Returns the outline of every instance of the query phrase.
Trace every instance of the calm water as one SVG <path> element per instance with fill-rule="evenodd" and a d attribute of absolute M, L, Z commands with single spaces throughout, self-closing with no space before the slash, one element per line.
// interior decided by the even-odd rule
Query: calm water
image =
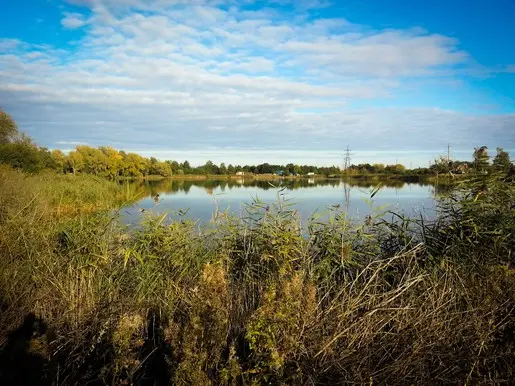
<path fill-rule="evenodd" d="M 130 188 L 141 197 L 140 201 L 131 207 L 124 209 L 123 222 L 129 224 L 136 224 L 144 213 L 168 213 L 174 218 L 180 218 L 179 211 L 187 212 L 184 217 L 206 223 L 212 219 L 216 208 L 220 211 L 227 210 L 236 215 L 242 215 L 244 203 L 251 203 L 257 199 L 266 203 L 276 202 L 279 195 L 288 200 L 294 209 L 298 210 L 303 220 L 307 220 L 316 211 L 323 216 L 327 216 L 327 208 L 337 205 L 348 209 L 349 216 L 357 220 L 362 219 L 381 207 L 408 215 L 419 217 L 421 213 L 427 219 L 435 216 L 435 203 L 434 198 L 438 188 L 426 182 L 408 183 L 397 181 L 369 181 L 363 180 L 346 182 L 338 180 L 318 180 L 313 179 L 262 181 L 235 179 L 230 180 L 182 180 L 138 181 L 130 182 Z M 371 200 L 371 191 L 380 184 L 381 187 Z"/>

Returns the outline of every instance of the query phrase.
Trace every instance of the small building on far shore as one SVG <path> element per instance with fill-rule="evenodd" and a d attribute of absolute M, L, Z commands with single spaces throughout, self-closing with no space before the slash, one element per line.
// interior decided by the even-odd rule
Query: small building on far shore
<path fill-rule="evenodd" d="M 240 176 L 244 176 L 245 173 L 243 171 L 239 171 L 235 173 L 237 174 L 235 175 Z"/>
<path fill-rule="evenodd" d="M 313 172 L 308 172 L 307 175 L 308 176 L 310 177 L 315 175 L 315 173 Z"/>

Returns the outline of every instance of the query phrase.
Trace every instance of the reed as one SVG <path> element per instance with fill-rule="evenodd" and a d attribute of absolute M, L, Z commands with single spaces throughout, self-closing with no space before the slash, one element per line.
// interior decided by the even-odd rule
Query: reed
<path fill-rule="evenodd" d="M 514 382 L 515 276 L 512 266 L 515 190 L 512 181 L 500 175 L 462 181 L 441 198 L 439 219 L 431 223 L 396 215 L 393 222 L 374 214 L 362 224 L 351 223 L 341 208 L 330 208 L 329 222 L 320 222 L 314 217 L 303 224 L 286 196 L 279 192 L 277 204 L 269 206 L 257 201 L 249 204 L 241 218 L 216 212 L 209 227 L 200 227 L 193 220 L 171 221 L 167 216 L 148 213 L 137 228 L 128 229 L 117 222 L 119 210 L 138 194 L 123 186 L 88 176 L 28 175 L 1 167 L 0 177 L 0 383 L 81 384 L 89 382 L 116 384 L 168 383 L 182 385 L 235 384 L 423 384 L 446 383 L 473 384 L 509 384 Z"/>

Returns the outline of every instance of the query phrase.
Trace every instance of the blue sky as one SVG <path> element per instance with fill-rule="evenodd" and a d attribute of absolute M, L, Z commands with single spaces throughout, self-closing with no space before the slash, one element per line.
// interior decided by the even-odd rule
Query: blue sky
<path fill-rule="evenodd" d="M 339 164 L 346 145 L 351 146 L 354 162 L 401 162 L 409 166 L 426 165 L 450 146 L 454 158 L 469 159 L 474 146 L 503 147 L 515 155 L 515 5 L 512 0 L 431 1 L 285 0 L 263 1 L 245 0 L 20 0 L 3 3 L 0 18 L 0 104 L 38 144 L 51 148 L 71 149 L 77 144 L 106 145 L 167 159 L 240 163 L 285 162 Z"/>

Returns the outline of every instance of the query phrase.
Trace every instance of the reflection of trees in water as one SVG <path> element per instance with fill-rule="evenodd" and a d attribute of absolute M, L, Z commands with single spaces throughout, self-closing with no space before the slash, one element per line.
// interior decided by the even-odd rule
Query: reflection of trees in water
<path fill-rule="evenodd" d="M 379 185 L 386 187 L 393 188 L 403 188 L 406 183 L 402 180 L 390 179 L 346 179 L 345 182 L 352 187 L 371 189 L 376 187 Z"/>
<path fill-rule="evenodd" d="M 376 187 L 380 184 L 385 187 L 398 188 L 403 188 L 406 183 L 405 181 L 396 179 L 384 179 L 376 178 L 372 179 L 360 178 L 352 178 L 344 180 L 334 179 L 288 179 L 266 180 L 240 179 L 225 179 L 221 180 L 211 179 L 194 180 L 184 179 L 166 179 L 154 181 L 136 180 L 129 183 L 131 190 L 140 194 L 139 197 L 154 196 L 157 194 L 182 192 L 187 194 L 192 187 L 200 188 L 211 194 L 217 190 L 224 191 L 228 189 L 243 187 L 255 187 L 264 190 L 283 188 L 290 190 L 309 188 L 314 188 L 322 186 L 329 186 L 334 188 L 341 187 L 345 190 L 351 187 L 363 188 L 368 189 Z M 435 185 L 435 195 L 447 188 L 443 185 Z M 420 179 L 415 182 L 419 185 L 433 185 L 429 182 Z"/>

